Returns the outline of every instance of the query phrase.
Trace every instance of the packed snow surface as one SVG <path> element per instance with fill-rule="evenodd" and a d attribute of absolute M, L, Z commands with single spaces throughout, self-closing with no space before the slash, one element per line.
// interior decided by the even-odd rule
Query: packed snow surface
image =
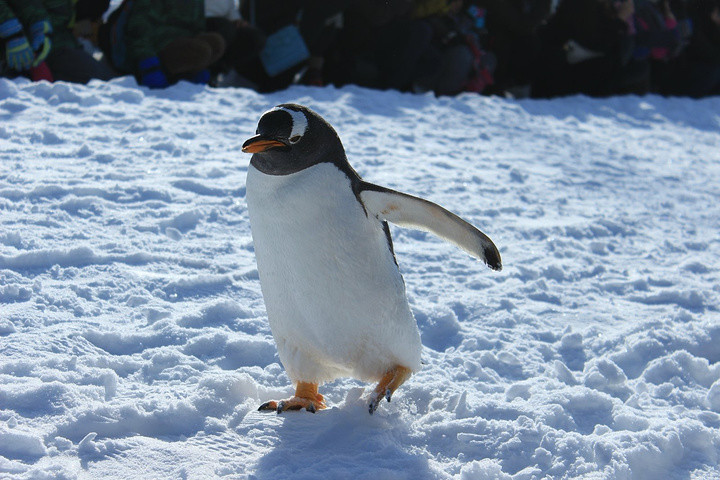
<path fill-rule="evenodd" d="M 651 97 L 585 98 L 519 101 L 469 95 L 441 98 L 349 88 L 294 88 L 266 96 L 244 89 L 211 89 L 186 83 L 152 92 L 125 78 L 87 86 L 0 80 L 0 478 L 327 479 L 719 479 L 720 456 L 720 101 Z M 245 200 L 245 180 L 249 157 L 240 151 L 262 112 L 283 101 L 309 105 L 332 123 L 342 138 L 351 163 L 366 180 L 432 200 L 468 219 L 491 237 L 502 252 L 504 269 L 497 273 L 429 233 L 392 227 L 396 253 L 423 341 L 423 368 L 371 417 L 366 410 L 370 385 L 344 378 L 321 387 L 331 408 L 321 412 L 260 413 L 259 403 L 288 397 L 294 391 L 278 360 L 260 291 Z"/>

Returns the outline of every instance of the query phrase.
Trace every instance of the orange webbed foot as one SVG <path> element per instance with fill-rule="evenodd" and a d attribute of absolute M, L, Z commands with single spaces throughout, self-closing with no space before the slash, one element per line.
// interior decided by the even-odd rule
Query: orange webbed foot
<path fill-rule="evenodd" d="M 298 382 L 296 389 L 295 395 L 289 399 L 280 401 L 270 401 L 263 404 L 257 409 L 260 411 L 274 411 L 279 414 L 285 411 L 295 411 L 304 409 L 309 412 L 314 413 L 319 410 L 327 408 L 322 395 L 318 393 L 318 385 L 304 382 Z"/>
<path fill-rule="evenodd" d="M 402 366 L 396 366 L 390 370 L 383 376 L 370 398 L 369 413 L 372 415 L 378 407 L 383 397 L 390 403 L 392 396 L 396 389 L 408 379 L 412 373 L 410 369 Z"/>

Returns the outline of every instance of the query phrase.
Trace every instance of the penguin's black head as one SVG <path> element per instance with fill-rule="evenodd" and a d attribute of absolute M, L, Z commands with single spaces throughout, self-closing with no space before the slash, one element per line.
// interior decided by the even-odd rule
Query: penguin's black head
<path fill-rule="evenodd" d="M 344 170 L 347 160 L 340 139 L 332 126 L 316 113 L 308 108 L 297 104 L 282 104 L 263 114 L 259 121 L 255 136 L 243 143 L 242 152 L 254 154 L 250 163 L 263 173 L 274 175 L 285 175 L 297 172 L 319 163 L 327 162 L 336 164 Z"/>

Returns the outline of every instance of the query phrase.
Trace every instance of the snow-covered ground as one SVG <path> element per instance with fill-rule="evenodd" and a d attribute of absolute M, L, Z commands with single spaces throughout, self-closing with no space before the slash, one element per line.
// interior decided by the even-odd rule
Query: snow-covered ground
<path fill-rule="evenodd" d="M 516 101 L 472 95 L 441 98 L 350 88 L 297 88 L 269 95 L 184 84 L 152 92 L 126 78 L 87 86 L 0 80 L 0 478 L 257 479 L 720 479 L 720 99 L 611 98 L 602 100 L 579 97 L 546 101 Z M 369 181 L 434 200 L 473 222 L 493 239 L 503 254 L 504 271 L 497 273 L 428 233 L 394 228 L 395 249 L 424 342 L 424 367 L 372 416 L 366 412 L 367 385 L 347 378 L 322 387 L 331 409 L 316 413 L 263 414 L 255 410 L 262 401 L 290 396 L 293 390 L 277 357 L 261 297 L 245 202 L 245 178 L 249 157 L 239 150 L 263 111 L 285 101 L 307 104 L 336 126 L 353 165 Z"/>

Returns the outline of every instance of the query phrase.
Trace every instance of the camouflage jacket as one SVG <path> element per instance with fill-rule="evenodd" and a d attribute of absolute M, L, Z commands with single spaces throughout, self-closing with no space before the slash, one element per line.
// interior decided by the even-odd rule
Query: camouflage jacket
<path fill-rule="evenodd" d="M 170 42 L 178 38 L 195 36 L 205 30 L 204 0 L 134 0 L 125 31 L 128 60 L 135 64 L 149 57 L 157 56 L 159 51 Z"/>
<path fill-rule="evenodd" d="M 41 0 L 0 0 L 0 25 L 8 20 L 15 18 L 22 24 L 27 33 L 30 26 L 34 23 L 48 18 L 47 13 L 43 7 Z"/>

